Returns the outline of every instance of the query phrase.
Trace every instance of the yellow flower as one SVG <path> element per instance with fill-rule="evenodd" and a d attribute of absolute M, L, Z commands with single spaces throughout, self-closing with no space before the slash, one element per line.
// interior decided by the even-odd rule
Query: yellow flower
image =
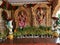
<path fill-rule="evenodd" d="M 59 36 L 57 32 L 54 32 L 53 35 L 54 37 L 58 37 Z"/>
<path fill-rule="evenodd" d="M 13 40 L 13 34 L 9 34 L 11 35 L 8 35 L 8 38 L 11 40 Z"/>

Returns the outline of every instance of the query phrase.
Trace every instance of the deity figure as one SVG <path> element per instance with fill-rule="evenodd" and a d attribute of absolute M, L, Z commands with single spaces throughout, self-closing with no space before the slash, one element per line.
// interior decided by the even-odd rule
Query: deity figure
<path fill-rule="evenodd" d="M 21 30 L 22 28 L 22 31 L 25 26 L 26 18 L 26 16 L 23 11 L 21 13 L 20 11 L 19 18 L 19 26 Z"/>
<path fill-rule="evenodd" d="M 37 14 L 36 19 L 40 25 L 41 23 L 42 25 L 44 18 L 45 15 L 44 12 L 42 8 L 37 8 L 37 13 L 36 11 Z"/>
<path fill-rule="evenodd" d="M 14 20 L 10 19 L 6 22 L 6 25 L 9 30 L 9 34 L 13 34 L 13 30 L 12 32 L 13 27 L 12 23 L 13 21 Z"/>

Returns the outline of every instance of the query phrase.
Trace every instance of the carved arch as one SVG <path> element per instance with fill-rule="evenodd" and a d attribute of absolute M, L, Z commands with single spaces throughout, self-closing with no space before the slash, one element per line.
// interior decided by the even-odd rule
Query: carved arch
<path fill-rule="evenodd" d="M 48 15 L 50 15 L 49 10 L 50 12 L 50 7 L 46 4 L 38 4 L 33 7 L 32 8 L 32 13 L 34 17 L 33 16 L 34 20 L 33 22 L 35 23 L 32 25 L 39 27 L 39 25 L 37 21 L 36 20 L 36 14 L 37 16 L 36 11 L 38 7 L 44 8 L 45 6 L 46 10 L 46 18 L 48 18 Z M 50 26 L 48 24 L 49 22 L 48 21 L 49 19 L 46 19 L 46 26 Z"/>
<path fill-rule="evenodd" d="M 24 26 L 30 26 L 30 16 L 29 11 L 24 7 L 22 6 L 18 8 L 15 12 L 14 16 L 16 24 L 16 28 L 18 28 L 19 24 L 17 23 L 19 23 L 18 14 L 20 11 L 25 11 L 26 13 L 26 25 Z"/>

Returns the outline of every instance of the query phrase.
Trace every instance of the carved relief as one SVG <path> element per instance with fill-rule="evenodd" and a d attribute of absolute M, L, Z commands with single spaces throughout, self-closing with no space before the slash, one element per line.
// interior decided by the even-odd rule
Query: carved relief
<path fill-rule="evenodd" d="M 17 29 L 20 25 L 21 26 L 25 27 L 30 25 L 30 20 L 29 11 L 25 8 L 22 6 L 23 7 L 19 7 L 15 12 L 15 16 L 14 14 L 15 17 L 16 27 Z M 21 24 L 22 22 L 22 26 Z"/>
<path fill-rule="evenodd" d="M 34 5 L 36 6 L 32 7 L 32 11 L 34 20 L 33 22 L 34 24 L 32 25 L 37 26 L 41 26 L 39 25 L 44 26 L 46 26 L 48 22 L 48 17 L 49 13 L 48 15 L 49 7 L 45 4 L 37 4 L 39 5 Z"/>

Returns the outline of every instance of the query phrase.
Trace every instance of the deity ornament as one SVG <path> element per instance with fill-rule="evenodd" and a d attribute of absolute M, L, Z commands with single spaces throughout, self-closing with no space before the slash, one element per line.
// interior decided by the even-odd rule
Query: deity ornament
<path fill-rule="evenodd" d="M 19 14 L 19 25 L 20 29 L 24 30 L 22 29 L 25 27 L 26 17 L 26 16 L 22 10 L 21 14 Z"/>

